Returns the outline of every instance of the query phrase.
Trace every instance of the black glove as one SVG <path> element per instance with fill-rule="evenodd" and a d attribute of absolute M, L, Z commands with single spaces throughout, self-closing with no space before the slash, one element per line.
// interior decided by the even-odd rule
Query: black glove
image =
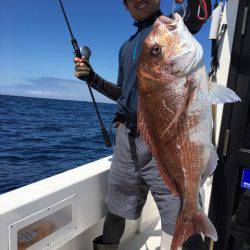
<path fill-rule="evenodd" d="M 107 81 L 100 76 L 94 72 L 91 66 L 86 60 L 83 56 L 82 59 L 76 58 L 74 58 L 75 66 L 75 76 L 79 79 L 87 82 L 90 86 L 96 90 L 109 98 L 114 101 L 117 101 L 120 96 L 122 91 L 121 87 L 118 86 Z"/>

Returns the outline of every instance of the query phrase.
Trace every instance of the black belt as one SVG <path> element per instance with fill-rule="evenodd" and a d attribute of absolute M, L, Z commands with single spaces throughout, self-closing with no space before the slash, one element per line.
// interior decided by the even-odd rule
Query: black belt
<path fill-rule="evenodd" d="M 136 146 L 135 139 L 139 137 L 139 133 L 137 130 L 137 123 L 136 125 L 137 120 L 135 116 L 131 116 L 127 115 L 116 114 L 116 116 L 113 121 L 113 123 L 122 123 L 131 131 L 128 133 L 128 137 L 130 148 L 132 160 L 134 161 L 135 167 L 135 171 L 137 172 L 140 170 L 140 166 L 138 158 Z"/>

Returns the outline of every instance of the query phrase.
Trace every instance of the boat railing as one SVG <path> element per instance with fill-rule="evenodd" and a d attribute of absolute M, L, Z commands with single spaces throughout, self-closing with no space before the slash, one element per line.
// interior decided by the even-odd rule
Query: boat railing
<path fill-rule="evenodd" d="M 44 249 L 92 249 L 92 240 L 102 232 L 103 219 L 105 216 L 107 208 L 105 204 L 105 198 L 107 190 L 107 178 L 112 156 L 110 156 L 51 177 L 6 193 L 0 196 L 0 250 Z M 125 236 L 122 238 L 124 242 L 160 219 L 152 198 L 148 200 L 141 218 L 136 221 L 131 221 L 127 224 Z M 81 248 L 73 247 L 80 244 Z"/>

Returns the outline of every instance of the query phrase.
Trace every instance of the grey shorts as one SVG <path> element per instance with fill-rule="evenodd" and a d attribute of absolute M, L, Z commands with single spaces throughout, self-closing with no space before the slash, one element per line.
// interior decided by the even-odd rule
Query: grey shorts
<path fill-rule="evenodd" d="M 146 201 L 148 192 L 150 190 L 158 208 L 161 218 L 162 230 L 168 234 L 173 235 L 174 233 L 177 216 L 179 211 L 180 203 L 179 197 L 173 196 L 166 186 L 161 177 L 158 170 L 155 159 L 151 154 L 147 146 L 141 137 L 136 138 L 136 145 L 138 158 L 140 166 L 140 171 L 135 172 L 135 166 L 131 156 L 130 147 L 128 137 L 129 130 L 123 124 L 118 127 L 116 135 L 116 143 L 114 149 L 114 153 L 109 174 L 109 178 L 108 193 L 106 198 L 106 202 L 110 211 L 111 212 L 124 218 L 133 220 L 138 218 Z"/>

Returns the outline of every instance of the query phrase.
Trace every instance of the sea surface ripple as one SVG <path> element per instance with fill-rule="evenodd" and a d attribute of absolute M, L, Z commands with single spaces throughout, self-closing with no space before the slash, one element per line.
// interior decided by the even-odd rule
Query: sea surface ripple
<path fill-rule="evenodd" d="M 96 114 L 92 103 L 75 101 L 71 101 L 9 96 L 0 95 L 0 194 L 57 174 L 107 156 L 112 154 L 112 148 L 107 148 L 104 144 Z M 115 104 L 98 104 L 104 123 L 108 130 L 114 116 L 115 112 Z M 111 138 L 112 142 L 114 141 L 114 134 Z"/>

